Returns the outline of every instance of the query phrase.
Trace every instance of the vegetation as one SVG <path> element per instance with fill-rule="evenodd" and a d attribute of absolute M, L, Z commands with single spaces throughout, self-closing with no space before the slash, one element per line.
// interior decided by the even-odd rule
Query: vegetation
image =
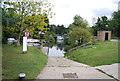
<path fill-rule="evenodd" d="M 96 22 L 94 27 L 93 25 L 94 33 L 95 37 L 97 35 L 97 31 L 106 31 L 110 29 L 109 26 L 109 22 L 110 22 L 106 16 L 101 16 L 103 17 L 98 17 L 97 22 Z"/>
<path fill-rule="evenodd" d="M 55 43 L 55 39 L 56 35 L 52 32 L 46 32 L 44 36 L 45 41 L 47 41 L 49 43 Z"/>
<path fill-rule="evenodd" d="M 116 11 L 118 12 L 114 12 L 112 16 L 113 16 L 113 17 L 110 22 L 110 28 L 113 34 L 113 36 L 120 37 L 120 11 Z"/>
<path fill-rule="evenodd" d="M 73 19 L 75 21 L 71 24 L 70 24 L 69 28 L 72 29 L 72 28 L 79 27 L 86 28 L 88 25 L 87 21 L 82 18 L 81 16 L 77 15 L 75 15 Z"/>
<path fill-rule="evenodd" d="M 40 50 L 34 47 L 28 47 L 28 52 L 26 53 L 22 53 L 22 46 L 17 47 L 17 48 L 13 45 L 9 45 L 3 44 L 2 53 L 3 51 L 2 55 L 3 53 L 2 60 L 3 58 L 2 63 L 3 64 L 2 69 L 3 73 L 2 74 L 3 79 L 18 79 L 19 72 L 20 73 L 25 73 L 26 75 L 26 79 L 35 79 L 39 73 L 40 73 L 47 63 L 47 56 L 41 52 L 40 51 Z"/>
<path fill-rule="evenodd" d="M 48 30 L 50 28 L 47 28 L 47 27 L 49 23 L 48 17 L 52 17 L 53 13 L 51 11 L 52 5 L 45 0 L 43 1 L 28 1 L 24 0 L 21 2 L 4 2 L 3 0 L 4 4 L 3 3 L 1 7 L 0 8 L 2 9 L 2 13 L 3 17 L 2 15 L 3 22 L 2 20 L 3 26 L 3 40 L 7 40 L 5 39 L 9 37 L 13 37 L 17 39 L 18 39 L 18 40 L 17 44 L 19 45 L 20 44 L 20 40 L 21 36 L 23 36 L 24 31 L 29 31 L 31 32 L 31 36 L 37 38 L 39 37 L 39 32 L 44 32 Z"/>
<path fill-rule="evenodd" d="M 98 17 L 97 21 L 93 27 L 92 27 L 94 31 L 93 32 L 95 36 L 97 35 L 97 31 L 102 31 L 100 30 L 104 31 L 108 30 L 106 31 L 112 31 L 112 37 L 119 37 L 120 35 L 119 31 L 120 33 L 120 11 L 115 11 L 117 12 L 113 12 L 112 17 L 111 19 L 108 19 L 107 16 Z"/>
<path fill-rule="evenodd" d="M 98 41 L 96 45 L 90 46 L 91 47 L 80 48 L 74 51 L 71 51 L 68 53 L 66 55 L 67 58 L 81 63 L 87 64 L 93 66 L 106 65 L 120 62 L 118 59 L 118 42 L 104 41 Z"/>
<path fill-rule="evenodd" d="M 72 47 L 77 46 L 81 44 L 91 42 L 92 40 L 92 35 L 91 34 L 87 29 L 81 28 L 77 27 L 79 28 L 73 28 L 69 33 L 69 42 Z"/>
<path fill-rule="evenodd" d="M 64 35 L 68 33 L 69 29 L 67 27 L 66 29 L 64 25 L 56 25 L 58 26 L 54 25 L 50 25 L 51 27 L 50 28 L 50 32 L 52 32 L 56 34 L 57 35 Z"/>
<path fill-rule="evenodd" d="M 85 43 L 92 42 L 93 38 L 92 36 L 92 32 L 90 28 L 88 28 L 88 24 L 86 20 L 84 20 L 81 16 L 77 15 L 72 19 L 74 19 L 73 23 L 69 25 L 69 28 L 68 37 L 65 41 L 67 45 L 66 44 L 65 49 L 66 51 L 72 48 L 80 45 Z"/>

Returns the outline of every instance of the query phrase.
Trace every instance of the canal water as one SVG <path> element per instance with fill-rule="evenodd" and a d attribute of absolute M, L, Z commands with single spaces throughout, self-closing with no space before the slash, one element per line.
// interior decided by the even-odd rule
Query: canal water
<path fill-rule="evenodd" d="M 52 46 L 52 48 L 49 48 L 48 55 L 49 56 L 61 57 L 65 57 L 64 56 L 65 51 L 61 50 L 56 44 L 56 46 Z"/>
<path fill-rule="evenodd" d="M 52 45 L 54 46 L 49 47 L 48 52 L 48 56 L 57 57 L 64 57 L 64 52 L 65 54 L 64 47 L 64 41 L 60 39 L 57 39 L 56 44 Z"/>

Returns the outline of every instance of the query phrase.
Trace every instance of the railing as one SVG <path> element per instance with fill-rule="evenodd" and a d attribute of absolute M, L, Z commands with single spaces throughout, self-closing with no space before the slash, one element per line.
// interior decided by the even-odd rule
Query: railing
<path fill-rule="evenodd" d="M 74 50 L 87 45 L 92 43 L 90 42 L 83 44 L 73 48 L 68 51 L 70 51 Z"/>

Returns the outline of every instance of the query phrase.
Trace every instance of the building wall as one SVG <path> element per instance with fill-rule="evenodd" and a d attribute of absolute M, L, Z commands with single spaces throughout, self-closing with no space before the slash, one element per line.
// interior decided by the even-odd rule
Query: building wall
<path fill-rule="evenodd" d="M 108 37 L 108 41 L 112 40 L 111 39 L 111 31 L 107 32 L 109 33 Z"/>
<path fill-rule="evenodd" d="M 104 32 L 102 31 L 98 31 L 97 35 L 97 39 L 100 41 L 104 41 Z"/>
<path fill-rule="evenodd" d="M 105 41 L 105 33 L 108 33 L 108 41 L 111 40 L 111 31 L 98 31 L 97 34 L 97 39 L 100 41 Z"/>

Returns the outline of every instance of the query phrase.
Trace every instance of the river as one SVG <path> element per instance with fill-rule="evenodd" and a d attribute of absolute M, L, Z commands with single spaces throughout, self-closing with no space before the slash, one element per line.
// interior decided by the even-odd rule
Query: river
<path fill-rule="evenodd" d="M 48 56 L 63 57 L 64 57 L 64 52 L 65 54 L 64 47 L 64 41 L 60 39 L 57 39 L 56 44 L 52 45 L 54 46 L 49 47 L 48 54 Z"/>

